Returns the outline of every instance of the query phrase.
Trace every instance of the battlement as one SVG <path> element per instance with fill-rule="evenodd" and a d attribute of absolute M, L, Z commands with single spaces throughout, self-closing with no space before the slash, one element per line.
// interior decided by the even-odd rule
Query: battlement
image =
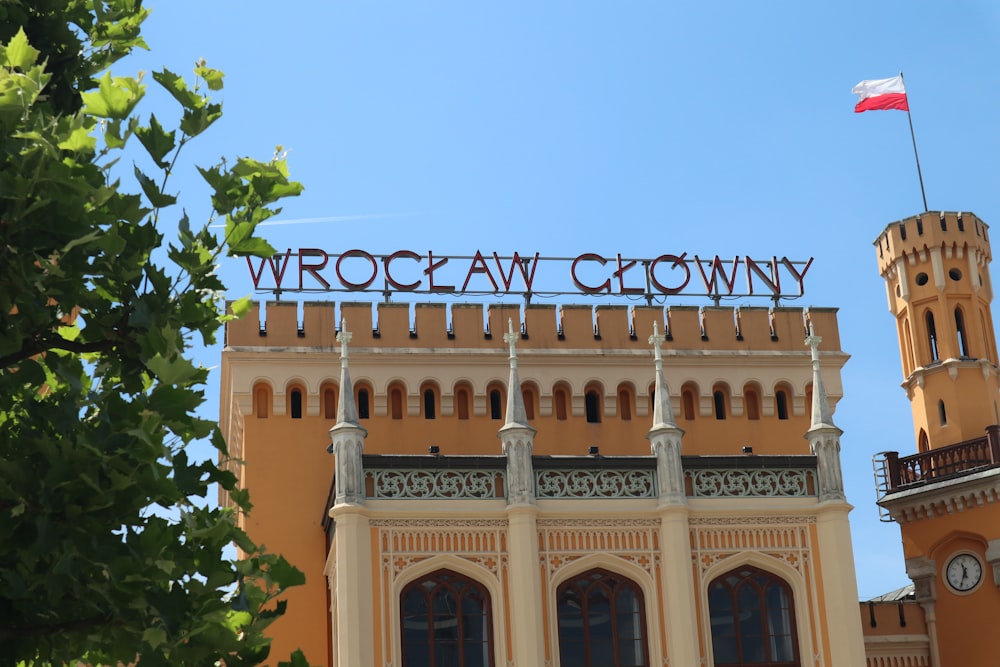
<path fill-rule="evenodd" d="M 520 349 L 588 349 L 601 350 L 648 349 L 654 321 L 666 338 L 665 349 L 803 352 L 809 323 L 823 340 L 821 350 L 840 351 L 840 341 L 835 308 L 799 308 L 671 306 L 565 305 L 390 303 L 341 302 L 311 302 L 268 302 L 264 306 L 263 319 L 260 303 L 255 303 L 246 317 L 227 324 L 225 342 L 228 347 L 334 349 L 341 320 L 353 334 L 352 346 L 382 348 L 494 348 L 500 346 L 509 319 L 521 336 Z"/>
<path fill-rule="evenodd" d="M 976 252 L 980 255 L 979 264 L 991 262 L 991 252 L 988 234 L 988 226 L 974 214 L 967 212 L 951 212 L 929 211 L 921 214 L 890 223 L 874 242 L 877 250 L 880 274 L 884 276 L 896 260 L 905 257 L 914 258 L 930 248 L 959 248 L 965 253 Z"/>

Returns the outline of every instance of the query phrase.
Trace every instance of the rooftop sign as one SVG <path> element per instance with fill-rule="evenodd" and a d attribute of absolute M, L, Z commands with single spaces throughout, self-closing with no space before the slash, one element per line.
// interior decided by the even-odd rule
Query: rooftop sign
<path fill-rule="evenodd" d="M 586 252 L 574 258 L 542 257 L 539 253 L 504 255 L 477 251 L 471 256 L 439 256 L 430 251 L 422 254 L 409 250 L 398 250 L 390 254 L 375 254 L 356 249 L 335 253 L 316 248 L 289 249 L 268 259 L 245 258 L 255 291 L 272 293 L 278 298 L 284 292 L 366 292 L 383 294 L 387 298 L 396 293 L 451 295 L 520 295 L 529 301 L 533 295 L 546 296 L 579 294 L 653 299 L 677 295 L 709 297 L 717 301 L 725 297 L 795 298 L 804 295 L 804 280 L 814 258 L 799 262 L 775 256 L 763 259 L 737 255 L 730 260 L 716 255 L 705 259 L 696 254 L 663 254 L 650 258 L 632 258 Z"/>

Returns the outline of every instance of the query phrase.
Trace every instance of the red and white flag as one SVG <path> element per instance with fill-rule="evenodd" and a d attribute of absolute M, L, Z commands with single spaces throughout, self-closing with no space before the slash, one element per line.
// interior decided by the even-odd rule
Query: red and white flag
<path fill-rule="evenodd" d="M 872 80 L 863 80 L 852 89 L 852 93 L 857 94 L 860 99 L 854 108 L 857 113 L 872 110 L 908 110 L 908 103 L 902 75 L 889 78 Z"/>

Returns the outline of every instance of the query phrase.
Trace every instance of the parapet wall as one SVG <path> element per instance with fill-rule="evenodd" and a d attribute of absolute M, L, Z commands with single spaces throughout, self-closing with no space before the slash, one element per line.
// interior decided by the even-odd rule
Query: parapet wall
<path fill-rule="evenodd" d="M 296 302 L 266 302 L 262 319 L 260 303 L 255 303 L 246 317 L 227 325 L 225 342 L 231 347 L 302 348 L 333 349 L 339 345 L 335 339 L 342 321 L 353 335 L 351 346 L 395 348 L 492 348 L 502 346 L 509 319 L 514 330 L 522 333 L 518 348 L 551 349 L 648 349 L 654 321 L 666 338 L 664 349 L 706 350 L 805 351 L 804 341 L 811 323 L 824 351 L 840 351 L 840 341 L 835 308 L 700 307 L 694 306 L 650 307 L 644 306 L 588 305 L 448 304 L 364 303 L 304 302 L 300 307 Z"/>
<path fill-rule="evenodd" d="M 889 224 L 874 242 L 878 254 L 879 270 L 883 276 L 895 260 L 904 256 L 912 256 L 930 248 L 938 247 L 943 248 L 953 247 L 978 251 L 981 263 L 991 262 L 991 252 L 988 234 L 988 226 L 974 214 L 966 212 L 951 212 L 929 211 L 916 216 L 909 217 Z"/>

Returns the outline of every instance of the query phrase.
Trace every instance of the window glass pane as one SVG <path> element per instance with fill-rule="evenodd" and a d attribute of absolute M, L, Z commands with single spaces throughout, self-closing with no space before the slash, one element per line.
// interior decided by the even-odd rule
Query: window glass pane
<path fill-rule="evenodd" d="M 403 667 L 493 667 L 491 641 L 489 601 L 485 588 L 475 582 L 448 571 L 440 571 L 409 585 L 404 590 L 401 599 L 402 647 Z"/>
<path fill-rule="evenodd" d="M 644 604 L 640 589 L 632 582 L 604 570 L 593 570 L 559 586 L 557 597 L 560 660 L 562 665 L 576 667 L 647 667 L 647 654 L 645 631 Z"/>

